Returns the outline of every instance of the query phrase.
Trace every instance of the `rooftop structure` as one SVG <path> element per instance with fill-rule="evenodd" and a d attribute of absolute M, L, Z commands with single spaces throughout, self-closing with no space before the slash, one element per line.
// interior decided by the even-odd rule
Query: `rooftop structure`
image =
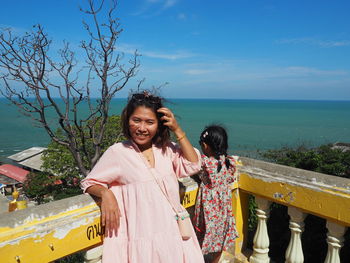
<path fill-rule="evenodd" d="M 44 147 L 32 147 L 30 148 L 13 155 L 6 157 L 8 158 L 15 161 L 19 164 L 25 167 L 29 168 L 33 170 L 42 171 L 41 167 L 43 163 L 41 159 L 43 151 L 47 149 Z"/>
<path fill-rule="evenodd" d="M 30 172 L 26 170 L 16 166 L 9 164 L 2 164 L 4 165 L 0 165 L 0 174 L 5 176 L 11 179 L 11 178 L 19 182 L 23 183 L 26 179 L 26 175 Z M 11 183 L 11 180 L 10 181 Z"/>

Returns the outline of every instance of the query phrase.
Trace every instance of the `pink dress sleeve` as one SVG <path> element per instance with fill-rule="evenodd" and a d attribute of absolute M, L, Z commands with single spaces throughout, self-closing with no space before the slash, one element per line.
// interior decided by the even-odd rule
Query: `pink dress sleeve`
<path fill-rule="evenodd" d="M 197 173 L 201 170 L 201 163 L 200 152 L 195 148 L 194 148 L 198 157 L 198 161 L 196 162 L 191 162 L 186 159 L 183 155 L 181 148 L 176 144 L 172 142 L 169 146 L 169 149 L 173 166 L 173 168 L 177 177 L 182 178 L 180 177 L 185 177 L 193 175 Z"/>
<path fill-rule="evenodd" d="M 116 182 L 120 173 L 120 166 L 117 162 L 118 158 L 117 159 L 117 154 L 111 145 L 105 152 L 86 178 L 81 181 L 81 187 L 85 193 L 87 188 L 93 185 L 100 185 L 107 188 L 112 182 Z"/>

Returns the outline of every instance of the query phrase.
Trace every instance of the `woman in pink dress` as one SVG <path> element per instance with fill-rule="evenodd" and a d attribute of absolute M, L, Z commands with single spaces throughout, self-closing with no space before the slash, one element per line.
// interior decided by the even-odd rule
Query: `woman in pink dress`
<path fill-rule="evenodd" d="M 182 239 L 177 223 L 174 208 L 178 211 L 184 210 L 179 199 L 178 177 L 189 176 L 198 172 L 201 168 L 200 153 L 194 149 L 176 120 L 173 113 L 162 105 L 162 99 L 147 92 L 132 94 L 122 114 L 122 126 L 124 134 L 129 140 L 110 146 L 89 174 L 81 183 L 83 190 L 87 193 L 101 198 L 101 221 L 106 230 L 104 235 L 102 263 L 200 263 L 204 261 L 195 233 L 192 228 L 192 237 L 186 241 Z M 178 144 L 170 142 L 170 129 L 177 138 Z"/>

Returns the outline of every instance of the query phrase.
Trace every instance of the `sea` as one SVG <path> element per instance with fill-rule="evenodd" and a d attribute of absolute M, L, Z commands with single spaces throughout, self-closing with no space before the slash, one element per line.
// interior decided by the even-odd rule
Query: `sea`
<path fill-rule="evenodd" d="M 301 145 L 309 147 L 316 147 L 323 144 L 339 142 L 350 142 L 350 101 L 306 101 L 284 100 L 242 100 L 220 99 L 168 99 L 166 104 L 175 114 L 181 126 L 194 146 L 199 148 L 199 136 L 204 127 L 211 124 L 221 124 L 227 129 L 229 137 L 229 154 L 255 158 L 259 158 L 261 152 L 270 149 L 277 149 L 285 146 L 294 147 Z M 1 123 L 0 136 L 0 161 L 8 162 L 7 156 L 34 146 L 44 147 L 49 143 L 50 139 L 45 130 L 29 117 L 24 115 L 14 106 L 5 99 L 0 98 L 0 119 Z M 118 98 L 111 101 L 110 114 L 120 114 L 127 100 Z M 87 113 L 87 105 L 83 105 L 79 112 L 83 115 Z M 50 124 L 55 125 L 58 120 L 51 114 Z"/>

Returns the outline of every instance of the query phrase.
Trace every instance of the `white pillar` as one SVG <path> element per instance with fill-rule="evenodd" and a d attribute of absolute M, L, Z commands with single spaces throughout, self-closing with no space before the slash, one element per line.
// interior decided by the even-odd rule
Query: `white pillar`
<path fill-rule="evenodd" d="M 86 252 L 84 258 L 84 263 L 101 263 L 102 261 L 102 245 L 91 249 L 87 251 Z"/>
<path fill-rule="evenodd" d="M 256 210 L 258 221 L 257 229 L 254 237 L 253 252 L 252 256 L 250 258 L 249 262 L 254 263 L 269 263 L 270 259 L 268 255 L 269 249 L 269 239 L 267 229 L 267 219 L 269 215 L 269 209 L 271 202 L 265 199 L 259 197 L 255 197 L 256 202 L 258 207 Z"/>
<path fill-rule="evenodd" d="M 343 239 L 344 232 L 345 234 L 346 227 L 329 221 L 327 221 L 327 227 L 328 231 L 327 236 L 328 250 L 327 255 L 325 261 L 325 263 L 340 263 L 340 258 L 339 254 L 340 250 L 343 245 L 344 237 Z"/>
<path fill-rule="evenodd" d="M 301 240 L 301 233 L 303 232 L 304 228 L 304 221 L 306 214 L 305 214 L 298 209 L 294 207 L 288 207 L 288 213 L 290 217 L 289 227 L 291 231 L 291 236 L 290 241 L 285 255 L 286 261 L 284 262 L 289 263 L 303 263 L 304 259 Z"/>

